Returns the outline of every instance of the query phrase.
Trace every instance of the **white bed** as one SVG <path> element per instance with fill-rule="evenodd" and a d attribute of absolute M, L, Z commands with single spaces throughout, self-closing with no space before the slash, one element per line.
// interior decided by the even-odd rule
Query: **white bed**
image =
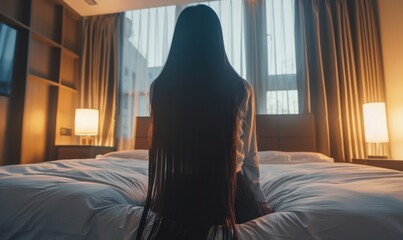
<path fill-rule="evenodd" d="M 107 239 L 133 239 L 141 214 L 147 187 L 147 163 L 145 151 L 135 151 L 137 155 L 104 156 L 98 159 L 64 160 L 35 164 L 0 167 L 0 239 L 61 239 Z M 237 226 L 242 239 L 367 239 L 403 239 L 403 172 L 352 164 L 334 163 L 325 159 L 307 157 L 275 162 L 267 153 L 261 153 L 261 180 L 262 188 L 275 213 L 260 218 Z M 138 158 L 143 160 L 129 159 Z"/>

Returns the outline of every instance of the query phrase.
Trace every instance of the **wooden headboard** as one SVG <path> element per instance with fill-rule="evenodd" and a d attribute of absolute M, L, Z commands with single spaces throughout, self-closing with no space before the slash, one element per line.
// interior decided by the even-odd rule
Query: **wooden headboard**
<path fill-rule="evenodd" d="M 300 114 L 296 115 L 256 115 L 256 126 L 258 145 L 259 151 L 269 150 L 290 151 L 317 151 L 316 144 L 316 135 L 313 115 L 309 114 Z M 149 134 L 149 117 L 137 117 L 137 118 L 135 149 L 148 149 L 149 141 L 148 132 Z"/>
<path fill-rule="evenodd" d="M 316 144 L 316 135 L 313 115 L 309 114 L 300 114 L 296 115 L 257 115 L 256 120 L 256 128 L 259 151 L 269 150 L 290 151 L 308 151 L 315 152 L 317 151 Z"/>

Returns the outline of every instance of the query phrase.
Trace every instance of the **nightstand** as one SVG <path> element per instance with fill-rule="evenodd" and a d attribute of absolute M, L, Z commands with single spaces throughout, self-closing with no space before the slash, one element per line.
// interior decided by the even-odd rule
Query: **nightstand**
<path fill-rule="evenodd" d="M 403 160 L 399 160 L 383 159 L 352 159 L 352 163 L 359 164 L 367 165 L 372 166 L 391 169 L 402 171 L 403 171 Z"/>
<path fill-rule="evenodd" d="M 70 159 L 91 158 L 95 158 L 96 155 L 101 154 L 105 154 L 109 152 L 116 151 L 115 147 L 96 146 L 88 145 L 57 145 L 56 147 L 57 159 Z"/>

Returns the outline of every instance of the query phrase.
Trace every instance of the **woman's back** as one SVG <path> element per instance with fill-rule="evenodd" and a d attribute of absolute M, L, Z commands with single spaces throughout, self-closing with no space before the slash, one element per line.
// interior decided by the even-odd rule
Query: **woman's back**
<path fill-rule="evenodd" d="M 245 94 L 245 89 L 243 81 L 232 68 L 225 55 L 221 29 L 218 18 L 210 8 L 201 5 L 183 10 L 178 20 L 169 56 L 161 75 L 153 83 L 151 91 L 151 133 L 149 173 L 149 190 L 138 236 L 140 240 L 149 209 L 157 214 L 157 219 L 154 224 L 155 239 L 205 239 L 211 226 L 222 225 L 227 237 L 236 236 L 234 207 L 236 172 L 236 136 L 237 118 L 240 104 Z"/>

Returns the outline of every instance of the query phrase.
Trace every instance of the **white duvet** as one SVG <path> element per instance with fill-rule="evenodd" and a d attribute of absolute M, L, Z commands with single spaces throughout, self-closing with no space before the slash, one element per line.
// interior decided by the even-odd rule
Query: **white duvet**
<path fill-rule="evenodd" d="M 38 239 L 42 240 L 53 239 L 133 239 L 141 214 L 147 187 L 147 161 L 108 158 L 100 159 L 65 160 L 36 164 L 0 167 L 0 239 Z M 276 212 L 238 226 L 241 239 L 403 239 L 403 172 L 350 164 L 324 163 L 304 163 L 302 164 L 261 164 L 261 184 L 268 201 Z"/>

